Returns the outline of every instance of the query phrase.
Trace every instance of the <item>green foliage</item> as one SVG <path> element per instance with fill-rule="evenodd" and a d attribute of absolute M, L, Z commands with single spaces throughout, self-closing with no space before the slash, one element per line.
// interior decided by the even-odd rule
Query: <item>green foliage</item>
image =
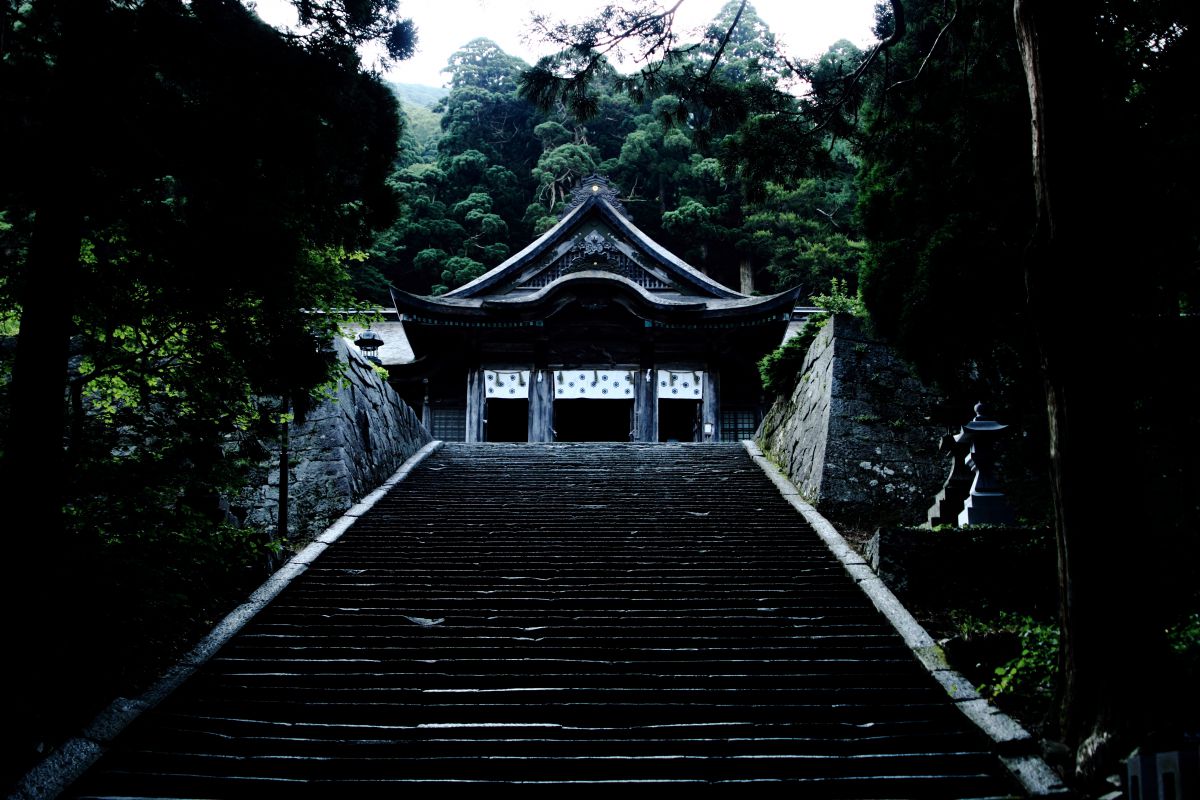
<path fill-rule="evenodd" d="M 788 73 L 788 67 L 781 56 L 775 36 L 750 3 L 741 8 L 738 0 L 730 0 L 718 12 L 706 28 L 700 50 L 708 58 L 715 56 L 725 35 L 732 27 L 732 32 L 725 43 L 722 58 L 717 67 L 717 73 L 722 81 L 731 85 L 758 83 L 773 85 L 783 80 Z M 735 17 L 740 8 L 741 15 L 734 27 Z"/>
<path fill-rule="evenodd" d="M 525 74 L 527 94 L 533 98 L 568 91 L 575 80 L 628 92 L 638 103 L 652 98 L 650 112 L 636 117 L 637 129 L 627 134 L 619 157 L 608 170 L 629 193 L 626 203 L 640 226 L 717 279 L 735 288 L 748 269 L 757 288 L 776 291 L 800 286 L 811 292 L 834 276 L 855 282 L 865 250 L 854 216 L 853 162 L 847 146 L 811 129 L 809 104 L 784 90 L 797 80 L 811 80 L 810 67 L 782 59 L 774 36 L 750 6 L 728 2 L 697 44 L 634 37 L 662 58 L 633 77 L 606 83 L 601 69 L 560 79 L 532 70 Z M 581 27 L 559 26 L 548 33 L 556 41 L 569 34 L 601 29 L 613 35 L 615 19 L 644 22 L 653 31 L 657 23 L 633 6 L 623 15 L 601 16 Z M 843 61 L 851 57 L 852 45 L 837 50 Z M 822 74 L 837 71 L 830 57 Z"/>
<path fill-rule="evenodd" d="M 98 140 L 72 153 L 54 153 L 72 167 L 70 193 L 79 211 L 79 261 L 71 270 L 76 308 L 65 305 L 83 361 L 72 381 L 73 414 L 70 447 L 82 495 L 91 464 L 150 446 L 154 458 L 171 459 L 174 449 L 217 447 L 256 394 L 294 394 L 299 402 L 326 377 L 329 361 L 316 344 L 334 335 L 334 317 L 303 313 L 350 304 L 349 275 L 372 225 L 386 220 L 395 207 L 382 182 L 394 159 L 399 119 L 394 98 L 377 80 L 359 72 L 353 53 L 315 54 L 281 36 L 235 4 L 211 14 L 190 7 L 110 4 L 93 20 L 80 8 L 37 7 L 37 24 L 6 44 L 6 105 L 23 108 L 25 127 L 4 126 L 33 152 L 57 122 L 38 87 L 58 68 L 54 54 L 66 35 L 85 18 L 100 27 L 77 57 L 93 60 L 93 71 L 73 76 L 96 93 L 81 102 L 101 104 L 112 125 L 97 130 Z M 48 205 L 44 171 L 20 168 L 4 186 L 5 220 L 20 221 L 0 235 L 13 240 L 0 273 L 6 307 L 29 282 L 36 229 L 25 220 L 60 211 Z M 174 477 L 185 487 L 194 474 L 184 469 Z M 208 461 L 181 455 L 193 465 Z"/>
<path fill-rule="evenodd" d="M 535 126 L 545 121 L 532 106 L 516 97 L 516 78 L 526 65 L 484 38 L 469 43 L 450 59 L 451 91 L 431 114 L 439 115 L 441 128 L 434 151 L 430 146 L 433 136 L 426 137 L 424 146 L 414 137 L 401 143 L 404 150 L 389 180 L 400 202 L 396 222 L 376 237 L 369 264 L 398 288 L 418 293 L 455 288 L 470 271 L 461 260 L 449 271 L 446 264 L 450 258 L 468 259 L 489 269 L 530 238 L 530 227 L 523 217 L 537 183 L 530 171 L 539 154 L 539 140 L 534 134 Z"/>
<path fill-rule="evenodd" d="M 454 256 L 447 259 L 441 275 L 443 284 L 434 287 L 434 293 L 439 294 L 452 288 L 464 285 L 484 274 L 486 267 L 482 264 L 472 259 L 461 256 Z"/>
<path fill-rule="evenodd" d="M 14 336 L 18 333 L 20 325 L 20 314 L 19 309 L 12 308 L 0 311 L 0 336 Z"/>
<path fill-rule="evenodd" d="M 1019 655 L 995 670 L 995 682 L 978 688 L 986 696 L 996 697 L 1019 694 L 1029 697 L 1036 696 L 1048 700 L 1053 696 L 1058 669 L 1060 630 L 1056 624 L 1039 622 L 1028 616 L 1001 612 L 998 629 L 1014 633 L 1018 636 L 1021 650 Z"/>
<path fill-rule="evenodd" d="M 542 143 L 543 150 L 549 150 L 572 141 L 574 136 L 563 124 L 553 120 L 549 120 L 538 125 L 534 129 L 534 133 Z"/>
<path fill-rule="evenodd" d="M 399 164 L 405 166 L 420 162 L 430 162 L 436 159 L 438 148 L 442 135 L 441 114 L 427 107 L 413 105 L 403 101 L 402 108 L 404 121 Z"/>
<path fill-rule="evenodd" d="M 296 8 L 301 29 L 300 38 L 313 53 L 342 53 L 351 48 L 375 44 L 382 50 L 387 61 L 401 60 L 412 56 L 416 45 L 416 29 L 411 20 L 398 17 L 396 0 L 291 0 Z"/>
<path fill-rule="evenodd" d="M 538 187 L 538 199 L 544 199 L 548 209 L 552 209 L 560 202 L 564 201 L 574 186 L 582 179 L 596 171 L 598 151 L 589 145 L 573 143 L 566 143 L 553 147 L 543 152 L 532 172 Z"/>
<path fill-rule="evenodd" d="M 866 309 L 862 300 L 861 293 L 851 295 L 848 291 L 847 282 L 834 276 L 830 283 L 830 293 L 826 295 L 815 295 L 811 298 L 814 304 L 831 314 L 845 314 L 856 317 L 863 318 L 867 316 Z"/>
<path fill-rule="evenodd" d="M 758 369 L 764 389 L 771 395 L 778 396 L 790 394 L 800 377 L 806 355 L 814 339 L 828 321 L 828 315 L 817 314 L 808 318 L 800 331 L 758 362 Z"/>
<path fill-rule="evenodd" d="M 238 2 L 32 3 L 1 11 L 0 132 L 9 156 L 0 190 L 0 318 L 22 311 L 21 345 L 37 337 L 37 350 L 19 349 L 0 404 L 6 414 L 5 483 L 35 472 L 42 523 L 22 542 L 6 598 L 21 597 L 30 640 L 16 644 L 32 673 L 19 678 L 29 697 L 12 726 L 33 737 L 49 706 L 72 703 L 75 686 L 107 668 L 89 656 L 117 645 L 138 648 L 193 634 L 234 593 L 259 580 L 270 547 L 264 534 L 247 531 L 227 507 L 272 439 L 281 395 L 302 415 L 313 389 L 329 378 L 332 361 L 326 348 L 339 319 L 325 312 L 350 303 L 350 274 L 373 229 L 391 222 L 396 203 L 384 180 L 394 167 L 401 122 L 393 95 L 375 78 L 360 71 L 355 45 L 377 36 L 398 53 L 404 31 L 379 0 L 353 4 L 347 17 L 329 16 L 341 2 L 305 2 L 312 24 L 303 35 L 284 37 Z M 148 665 L 141 649 L 98 661 Z M 81 120 L 104 120 L 81 135 Z M 108 696 L 131 687 L 107 685 Z"/>
<path fill-rule="evenodd" d="M 854 282 L 865 248 L 854 228 L 853 166 L 843 147 L 800 148 L 806 167 L 791 171 L 787 188 L 772 182 L 787 148 L 775 145 L 770 122 L 754 115 L 793 114 L 796 100 L 771 88 L 785 83 L 788 67 L 779 56 L 774 36 L 750 6 L 744 10 L 704 91 L 694 87 L 738 11 L 738 3 L 728 3 L 693 48 L 663 68 L 644 93 L 635 90 L 602 59 L 594 64 L 585 104 L 595 113 L 573 119 L 561 104 L 538 108 L 516 92 L 525 65 L 486 39 L 473 40 L 452 57 L 449 67 L 452 89 L 440 108 L 443 131 L 434 156 L 415 132 L 403 141 L 404 152 L 390 182 L 399 194 L 401 212 L 395 226 L 378 237 L 370 265 L 398 287 L 419 293 L 454 288 L 443 276 L 447 259 L 460 256 L 490 267 L 553 225 L 576 181 L 593 172 L 605 173 L 619 188 L 637 226 L 724 284 L 736 287 L 747 266 L 763 290 L 825 286 L 833 276 Z M 480 193 L 492 197 L 491 218 L 467 220 L 457 205 Z M 751 188 L 743 181 L 750 152 L 770 166 Z M 763 131 L 759 140 L 737 129 L 744 122 Z M 436 265 L 421 253 L 442 251 Z M 408 108 L 409 128 L 416 129 L 417 116 Z"/>
<path fill-rule="evenodd" d="M 853 212 L 856 197 L 853 184 L 854 166 L 849 158 L 840 156 L 830 164 L 828 172 L 804 178 L 786 187 L 767 183 L 762 201 L 752 205 L 745 224 L 747 239 L 766 262 L 773 287 L 778 290 L 800 285 L 809 297 L 836 277 L 855 286 L 866 251 L 866 243 L 859 239 Z"/>
<path fill-rule="evenodd" d="M 1178 654 L 1190 657 L 1194 660 L 1200 659 L 1200 612 L 1190 612 L 1183 621 L 1171 627 L 1168 631 L 1167 637 L 1168 643 L 1172 650 Z"/>
<path fill-rule="evenodd" d="M 987 397 L 998 406 L 1014 409 L 1027 405 L 1021 386 L 1037 391 L 1038 383 L 1011 353 L 1025 347 L 1023 254 L 1032 234 L 1028 99 L 1009 7 L 992 3 L 954 8 L 925 0 L 906 4 L 907 35 L 888 51 L 888 70 L 873 71 L 860 85 L 859 130 L 854 135 L 861 164 L 857 179 L 858 211 L 867 246 L 858 285 L 876 331 L 895 345 L 917 366 L 923 377 L 966 397 L 956 403 L 970 404 L 974 396 Z M 961 327 L 963 303 L 971 304 L 971 335 L 948 335 Z M 929 46 L 953 15 L 939 48 Z M 921 79 L 888 88 L 920 70 Z M 891 29 L 891 20 L 881 19 L 881 29 Z"/>
<path fill-rule="evenodd" d="M 348 272 L 351 283 L 351 291 L 355 299 L 381 305 L 387 305 L 391 304 L 390 289 L 390 283 L 376 265 L 368 263 L 357 262 L 349 265 Z"/>

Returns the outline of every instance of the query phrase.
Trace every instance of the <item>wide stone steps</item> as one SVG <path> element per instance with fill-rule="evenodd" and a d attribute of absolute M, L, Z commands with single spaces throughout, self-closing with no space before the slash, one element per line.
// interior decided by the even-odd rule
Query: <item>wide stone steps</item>
<path fill-rule="evenodd" d="M 990 746 L 952 705 L 813 532 L 737 445 L 447 445 L 410 474 L 164 703 L 138 720 L 71 792 L 78 797 L 388 797 L 408 786 L 454 782 L 520 784 L 788 782 L 810 797 L 994 797 L 1019 793 Z"/>

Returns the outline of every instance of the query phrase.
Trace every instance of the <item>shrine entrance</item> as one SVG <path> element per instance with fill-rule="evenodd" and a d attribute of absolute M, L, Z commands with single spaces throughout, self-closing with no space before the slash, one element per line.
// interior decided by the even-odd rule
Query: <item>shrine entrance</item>
<path fill-rule="evenodd" d="M 625 442 L 630 440 L 630 432 L 633 428 L 633 400 L 608 400 L 570 399 L 554 401 L 554 420 L 555 440 L 562 442 Z"/>
<path fill-rule="evenodd" d="M 590 176 L 573 192 L 557 223 L 509 259 L 466 284 L 436 296 L 418 296 L 394 289 L 395 311 L 413 359 L 389 378 L 409 395 L 442 408 L 463 408 L 462 435 L 465 441 L 588 442 L 721 442 L 724 435 L 723 400 L 760 414 L 761 398 L 754 363 L 777 346 L 789 325 L 799 288 L 769 296 L 752 297 L 726 287 L 665 249 L 634 225 L 617 192 L 603 177 Z M 432 422 L 446 429 L 435 413 Z"/>
<path fill-rule="evenodd" d="M 678 400 L 661 400 L 658 404 L 659 442 L 675 441 L 682 442 L 697 442 L 701 415 L 701 405 L 700 401 Z"/>
<path fill-rule="evenodd" d="M 528 438 L 529 403 L 527 399 L 487 399 L 485 429 L 486 441 L 497 442 L 526 442 Z"/>

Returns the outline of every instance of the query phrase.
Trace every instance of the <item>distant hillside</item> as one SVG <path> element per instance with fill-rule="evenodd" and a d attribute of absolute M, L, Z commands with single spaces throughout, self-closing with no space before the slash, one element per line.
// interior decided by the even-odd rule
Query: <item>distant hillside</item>
<path fill-rule="evenodd" d="M 449 94 L 449 89 L 439 88 L 416 84 L 396 83 L 389 83 L 394 92 L 405 104 L 422 108 L 428 108 Z"/>
<path fill-rule="evenodd" d="M 448 95 L 448 90 L 416 84 L 389 83 L 390 87 L 400 101 L 406 120 L 406 132 L 412 139 L 411 146 L 415 148 L 415 154 L 418 160 L 432 163 L 436 159 L 438 142 L 442 136 L 441 123 L 441 114 L 430 110 L 436 103 Z"/>

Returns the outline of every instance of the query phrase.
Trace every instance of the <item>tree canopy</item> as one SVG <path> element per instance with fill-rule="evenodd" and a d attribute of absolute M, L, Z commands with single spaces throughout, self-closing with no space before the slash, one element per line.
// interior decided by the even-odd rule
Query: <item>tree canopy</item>
<path fill-rule="evenodd" d="M 331 375 L 324 351 L 337 319 L 318 312 L 352 304 L 347 268 L 397 210 L 387 178 L 400 136 L 398 107 L 387 87 L 360 69 L 356 45 L 382 39 L 394 57 L 411 49 L 413 25 L 397 18 L 395 0 L 299 2 L 308 33 L 286 38 L 234 0 L 0 3 L 0 127 L 7 175 L 0 190 L 4 260 L 0 267 L 0 302 L 19 328 L 4 397 L 3 481 L 10 498 L 39 498 L 39 528 L 13 537 L 13 579 L 5 583 L 9 605 L 31 610 L 15 621 L 11 645 L 28 657 L 29 687 L 12 699 L 5 713 L 22 736 L 40 736 L 86 687 L 113 677 L 100 668 L 82 677 L 80 653 L 106 634 L 136 648 L 163 634 L 100 620 L 112 607 L 87 603 L 88 593 L 108 597 L 121 582 L 147 587 L 143 623 L 176 598 L 200 599 L 246 579 L 245 566 L 261 562 L 267 537 L 244 530 L 221 509 L 277 423 L 280 396 L 302 412 L 311 391 Z M 22 739 L 11 751 L 23 753 L 34 743 Z"/>

